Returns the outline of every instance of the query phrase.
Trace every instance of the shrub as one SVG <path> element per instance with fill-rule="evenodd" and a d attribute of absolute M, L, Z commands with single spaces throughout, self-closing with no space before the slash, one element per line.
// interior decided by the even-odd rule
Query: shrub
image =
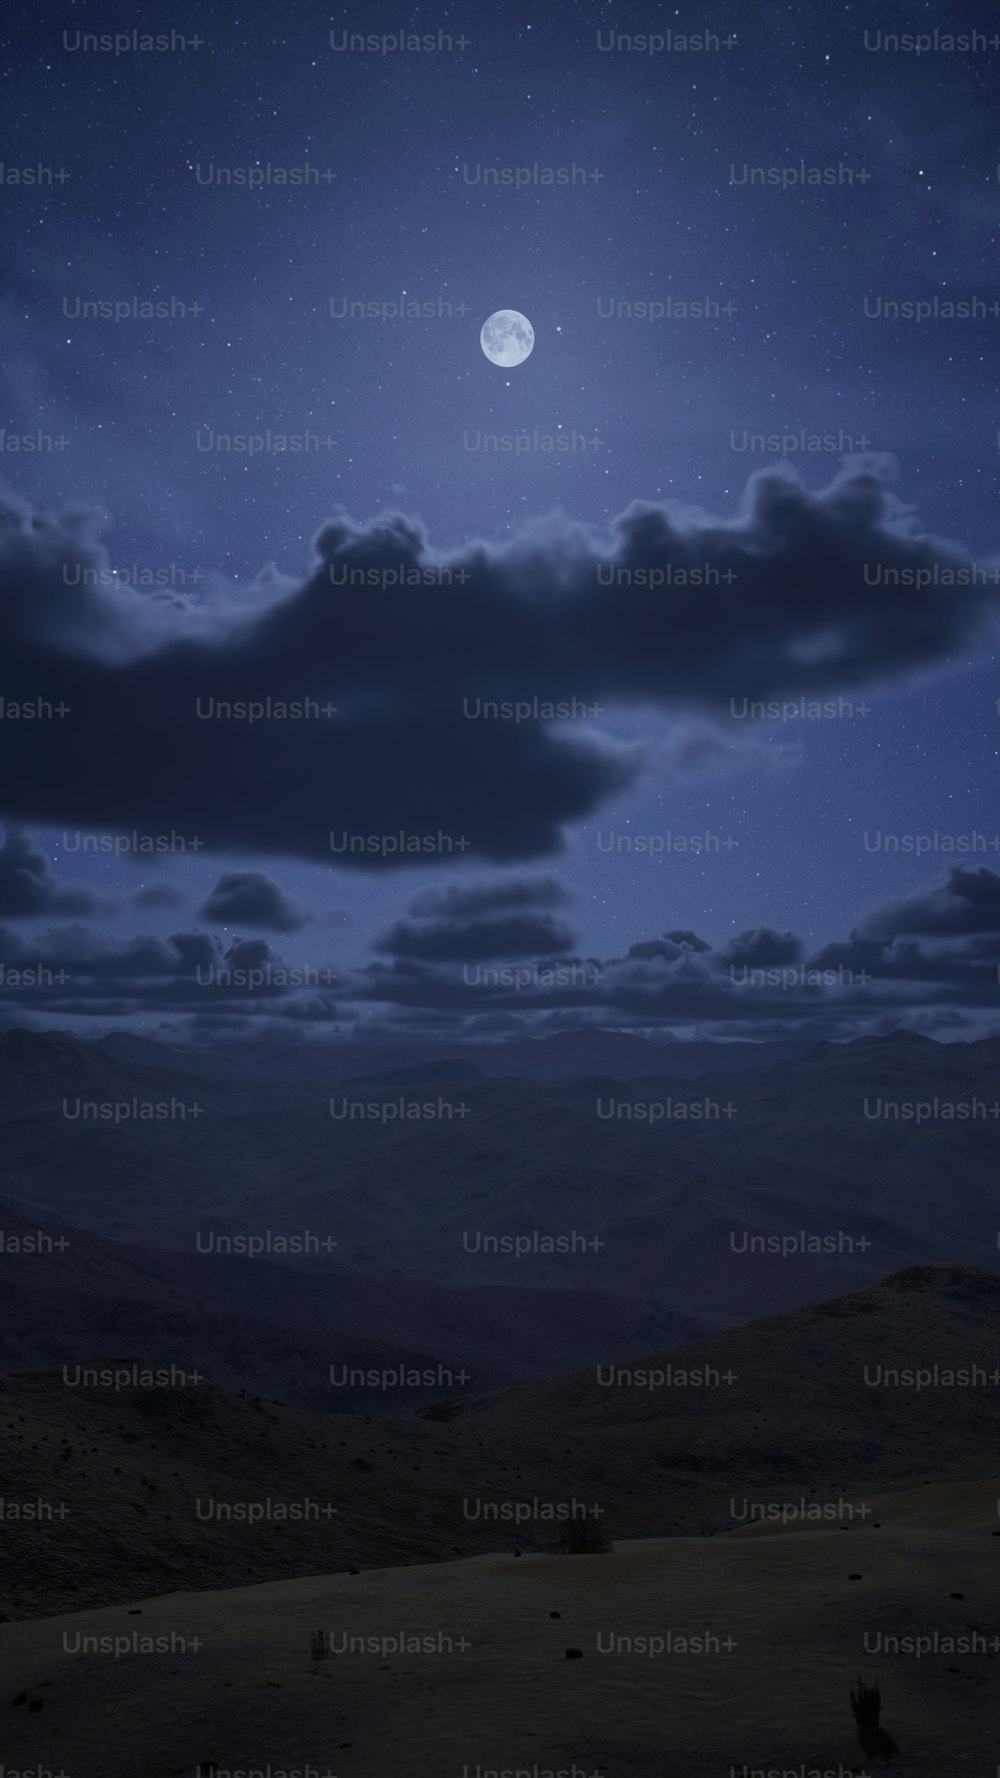
<path fill-rule="evenodd" d="M 612 1553 L 614 1547 L 612 1538 L 609 1530 L 594 1520 L 575 1521 L 569 1525 L 563 1538 L 556 1547 L 557 1553 L 574 1554 L 591 1554 Z"/>

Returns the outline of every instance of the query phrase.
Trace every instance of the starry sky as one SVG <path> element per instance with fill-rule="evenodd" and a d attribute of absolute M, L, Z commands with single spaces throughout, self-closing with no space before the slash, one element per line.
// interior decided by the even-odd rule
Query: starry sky
<path fill-rule="evenodd" d="M 504 1035 L 591 1021 L 670 1036 L 844 1035 L 905 1024 L 948 1037 L 997 1028 L 1000 913 L 996 669 L 1000 174 L 994 121 L 1000 46 L 988 6 L 737 3 L 690 9 L 646 5 L 216 6 L 14 4 L 4 23 L 4 78 L 3 621 L 9 645 L 1 742 L 0 1021 L 199 1036 Z M 338 861 L 326 834 L 441 831 L 470 840 L 448 855 Z M 336 973 L 336 984 L 268 982 L 264 995 L 191 988 L 191 971 L 226 958 Z M 192 697 L 324 700 L 332 715 L 248 726 L 191 719 Z M 598 713 L 549 722 L 470 721 L 463 700 L 577 698 Z M 524 364 L 500 369 L 479 348 L 483 320 L 509 306 L 531 319 L 536 345 Z M 194 836 L 196 852 L 85 851 L 83 834 Z M 746 985 L 744 967 L 849 967 L 872 980 Z M 461 585 L 338 585 L 336 575 L 361 564 L 383 579 L 403 563 Z M 573 978 L 486 989 L 465 974 L 548 962 Z M 72 710 L 33 724 L 10 709 L 58 694 Z M 888 560 L 936 584 L 886 588 L 873 577 Z M 59 965 L 68 982 L 24 985 L 17 974 Z M 778 718 L 746 714 L 750 699 L 785 706 Z M 219 440 L 265 439 L 253 456 Z M 902 34 L 937 33 L 918 53 Z"/>

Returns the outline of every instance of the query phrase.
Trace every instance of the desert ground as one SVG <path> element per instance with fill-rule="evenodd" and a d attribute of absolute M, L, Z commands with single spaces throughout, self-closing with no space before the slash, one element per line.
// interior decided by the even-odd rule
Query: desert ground
<path fill-rule="evenodd" d="M 996 1767 L 998 1590 L 1000 1477 L 883 1495 L 850 1523 L 753 1525 L 716 1537 L 625 1541 L 606 1555 L 484 1555 L 461 1561 L 287 1580 L 219 1592 L 177 1592 L 107 1608 L 0 1627 L 5 1759 L 9 1769 L 47 1767 L 82 1778 L 166 1778 L 201 1771 L 336 1774 L 341 1778 L 476 1778 L 497 1770 L 559 1770 L 624 1778 L 724 1778 L 743 1771 L 870 1772 L 857 1739 L 848 1695 L 855 1678 L 881 1682 L 883 1724 L 898 1745 L 897 1773 L 987 1778 Z M 83 1638 L 167 1638 L 168 1652 L 108 1652 Z M 924 1654 L 890 1652 L 874 1638 L 937 1634 L 938 1649 Z M 399 1653 L 400 1636 L 428 1640 Z M 364 1652 L 351 1652 L 344 1638 L 365 1638 Z M 328 1653 L 312 1659 L 316 1632 Z"/>

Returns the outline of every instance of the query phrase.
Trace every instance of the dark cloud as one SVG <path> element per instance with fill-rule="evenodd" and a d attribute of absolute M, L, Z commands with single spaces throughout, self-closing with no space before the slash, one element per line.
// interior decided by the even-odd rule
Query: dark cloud
<path fill-rule="evenodd" d="M 262 936 L 226 945 L 203 930 L 121 940 L 80 923 L 35 932 L 0 926 L 0 1024 L 40 1022 L 91 1034 L 159 1020 L 179 1035 L 259 1036 L 263 1020 L 317 1040 L 369 1041 L 401 1034 L 459 1040 L 518 1031 L 531 1036 L 582 1024 L 698 1038 L 850 1037 L 900 1028 L 979 1035 L 1000 1025 L 1000 876 L 988 871 L 953 870 L 905 902 L 888 902 L 864 916 L 848 939 L 811 953 L 797 937 L 760 928 L 714 946 L 693 932 L 679 931 L 631 945 L 623 956 L 600 959 L 526 943 L 533 916 L 510 915 L 509 949 L 496 948 L 503 922 L 402 922 L 380 941 L 381 955 L 365 966 L 338 973 L 327 964 L 286 964 Z M 896 933 L 897 924 L 916 921 L 918 905 L 937 929 L 925 934 Z M 977 913 L 962 915 L 973 886 Z M 557 923 L 544 914 L 537 917 L 548 930 Z"/>
<path fill-rule="evenodd" d="M 808 492 L 789 470 L 767 469 L 751 477 L 741 515 L 728 522 L 655 504 L 634 503 L 605 537 L 557 516 L 502 544 L 470 543 L 446 556 L 434 553 L 421 527 L 397 514 L 360 527 L 341 514 L 319 531 L 316 567 L 301 585 L 275 575 L 244 594 L 213 592 L 197 600 L 82 582 L 80 571 L 109 565 L 85 517 L 44 519 L 9 501 L 0 549 L 0 644 L 8 705 L 43 703 L 6 806 L 23 819 L 187 833 L 209 847 L 305 857 L 373 870 L 411 863 L 527 860 L 560 850 L 563 830 L 624 789 L 647 762 L 643 751 L 603 739 L 590 712 L 616 702 L 649 704 L 684 717 L 728 717 L 731 701 L 805 695 L 882 683 L 944 662 L 967 648 L 996 606 L 996 588 L 979 582 L 956 547 L 918 534 L 876 462 L 853 462 L 823 492 Z M 385 584 L 376 597 L 333 582 L 332 569 L 436 570 L 440 585 Z M 680 621 L 665 574 L 696 567 L 710 574 Z M 566 705 L 566 719 L 536 720 L 534 699 Z"/>
<path fill-rule="evenodd" d="M 568 891 L 552 876 L 526 876 L 496 881 L 476 880 L 422 892 L 410 903 L 408 918 L 399 921 L 375 940 L 373 948 L 378 954 L 430 963 L 473 962 L 494 958 L 528 958 L 550 957 L 571 952 L 576 937 L 569 927 L 546 910 L 568 901 Z"/>
<path fill-rule="evenodd" d="M 676 930 L 632 944 L 623 957 L 600 960 L 559 957 L 552 967 L 520 974 L 448 969 L 428 958 L 396 957 L 390 965 L 374 964 L 356 974 L 346 990 L 346 998 L 400 1008 L 434 1007 L 462 1021 L 498 1014 L 533 1021 L 536 1032 L 559 1028 L 562 1018 L 626 1029 L 672 1030 L 707 1037 L 850 1036 L 899 1027 L 977 1029 L 997 1025 L 1000 952 L 1000 878 L 994 872 L 957 870 L 904 903 L 886 903 L 867 914 L 849 939 L 812 953 L 798 936 L 759 927 L 714 947 L 693 931 Z M 923 940 L 896 931 L 908 924 L 926 927 L 931 935 Z"/>
<path fill-rule="evenodd" d="M 9 822 L 6 828 L 0 851 L 0 918 L 13 918 L 45 916 L 52 914 L 93 915 L 106 911 L 108 905 L 104 899 L 84 886 L 58 883 L 51 870 L 48 858 L 20 823 Z"/>
<path fill-rule="evenodd" d="M 661 958 L 673 963 L 689 952 L 702 953 L 711 951 L 711 946 L 691 930 L 672 930 L 653 940 L 637 942 L 629 947 L 628 957 L 646 960 Z"/>
<path fill-rule="evenodd" d="M 574 933 L 566 924 L 548 915 L 525 913 L 491 921 L 398 922 L 376 941 L 374 949 L 383 954 L 432 962 L 473 961 L 489 958 L 529 958 L 554 956 L 571 951 L 575 941 Z"/>
<path fill-rule="evenodd" d="M 310 916 L 293 901 L 275 881 L 262 873 L 245 871 L 226 873 L 220 878 L 200 910 L 202 917 L 230 926 L 243 926 L 278 932 L 290 932 L 298 930 L 308 923 Z"/>
<path fill-rule="evenodd" d="M 793 964 L 804 955 L 804 947 L 800 939 L 788 932 L 782 934 L 767 928 L 758 928 L 745 932 L 732 940 L 717 953 L 719 966 L 729 969 L 743 968 L 758 969 Z"/>
<path fill-rule="evenodd" d="M 0 1023 L 36 1022 L 89 1031 L 132 1027 L 156 1015 L 170 1015 L 179 1031 L 202 1030 L 214 1020 L 229 1021 L 241 1031 L 259 1033 L 261 1016 L 270 1011 L 284 1020 L 311 1021 L 320 1029 L 338 1017 L 334 993 L 337 974 L 329 964 L 287 964 L 262 937 L 225 944 L 216 936 L 201 932 L 178 933 L 167 937 L 142 936 L 122 941 L 78 923 L 21 935 L 9 927 L 0 927 Z"/>
<path fill-rule="evenodd" d="M 557 877 L 540 875 L 493 881 L 476 881 L 466 884 L 452 884 L 443 889 L 421 892 L 410 904 L 410 913 L 417 917 L 444 916 L 473 919 L 482 915 L 529 908 L 534 909 L 559 907 L 569 901 L 569 891 Z"/>
<path fill-rule="evenodd" d="M 948 869 L 943 878 L 911 897 L 892 901 L 876 910 L 859 924 L 857 935 L 863 941 L 878 941 L 909 935 L 948 937 L 1000 932 L 1000 877 L 987 867 L 957 865 Z"/>

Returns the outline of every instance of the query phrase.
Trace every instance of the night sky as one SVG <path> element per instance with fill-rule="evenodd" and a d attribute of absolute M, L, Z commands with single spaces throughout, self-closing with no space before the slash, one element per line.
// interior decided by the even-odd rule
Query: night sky
<path fill-rule="evenodd" d="M 1000 815 L 996 800 L 1000 264 L 996 9 L 913 5 L 534 6 L 142 8 L 9 5 L 4 35 L 3 532 L 0 541 L 0 966 L 0 1024 L 197 1037 L 507 1036 L 590 1022 L 671 1037 L 848 1036 L 902 1026 L 957 1039 L 1000 1029 Z M 536 345 L 515 369 L 488 362 L 478 331 L 502 307 L 529 317 Z M 451 852 L 344 858 L 329 836 L 447 835 Z M 204 717 L 213 699 L 325 704 L 308 719 Z M 480 718 L 479 699 L 585 706 L 564 720 Z M 197 840 L 193 853 L 86 852 L 131 834 Z M 175 33 L 168 49 L 87 47 L 87 33 Z M 239 965 L 272 971 L 264 993 L 198 979 Z M 424 48 L 340 48 L 351 35 L 418 34 Z M 87 314 L 99 303 L 165 305 L 161 316 Z M 483 983 L 477 970 L 530 968 L 529 983 Z M 798 971 L 803 980 L 747 980 L 749 969 Z M 786 706 L 777 720 L 748 714 L 751 700 Z M 255 454 L 218 443 L 262 437 Z"/>

